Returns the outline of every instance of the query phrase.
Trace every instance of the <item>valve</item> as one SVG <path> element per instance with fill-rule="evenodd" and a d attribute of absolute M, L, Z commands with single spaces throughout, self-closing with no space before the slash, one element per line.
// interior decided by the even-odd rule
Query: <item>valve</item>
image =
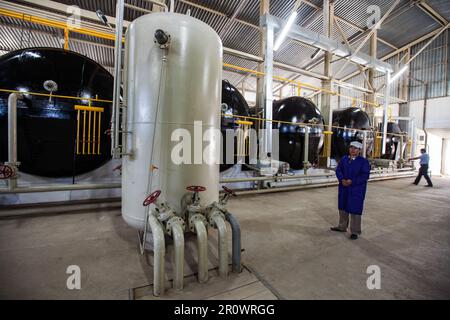
<path fill-rule="evenodd" d="M 230 196 L 235 197 L 237 197 L 237 194 L 231 189 L 225 186 L 222 186 L 222 188 L 224 191 L 224 193 L 220 201 L 220 204 L 226 204 Z"/>
<path fill-rule="evenodd" d="M 189 191 L 193 192 L 192 201 L 193 204 L 196 205 L 197 205 L 200 199 L 199 198 L 199 192 L 207 191 L 206 190 L 206 188 L 202 186 L 197 186 L 193 185 L 195 186 L 188 186 L 186 189 Z"/>
<path fill-rule="evenodd" d="M 144 200 L 143 205 L 143 206 L 147 206 L 155 202 L 161 193 L 161 190 L 157 190 L 152 193 Z"/>
<path fill-rule="evenodd" d="M 10 166 L 2 164 L 0 164 L 0 179 L 8 179 L 14 176 L 14 169 Z"/>

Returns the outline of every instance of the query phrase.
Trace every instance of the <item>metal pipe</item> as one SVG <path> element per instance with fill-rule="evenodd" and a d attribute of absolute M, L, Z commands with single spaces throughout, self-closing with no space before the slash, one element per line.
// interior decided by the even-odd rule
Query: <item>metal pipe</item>
<path fill-rule="evenodd" d="M 182 226 L 178 222 L 174 222 L 172 226 L 172 233 L 174 244 L 174 257 L 175 255 L 174 263 L 175 267 L 173 285 L 174 290 L 183 290 L 184 272 L 184 234 Z"/>
<path fill-rule="evenodd" d="M 336 172 L 332 172 L 328 174 L 307 175 L 303 175 L 281 176 L 277 176 L 257 177 L 241 178 L 223 179 L 218 182 L 220 183 L 228 183 L 249 182 L 258 181 L 275 180 L 279 180 L 300 179 L 304 179 L 314 177 L 323 177 L 334 176 Z"/>
<path fill-rule="evenodd" d="M 240 225 L 237 219 L 230 213 L 228 212 L 224 214 L 227 221 L 228 221 L 231 227 L 232 233 L 232 271 L 235 273 L 240 273 L 241 271 L 241 230 Z"/>
<path fill-rule="evenodd" d="M 428 133 L 426 129 L 426 124 L 427 108 L 428 96 L 428 92 L 429 86 L 427 82 L 425 82 L 424 85 L 424 96 L 423 115 L 423 120 L 422 122 L 423 130 L 425 134 L 425 142 L 424 140 L 425 145 L 425 149 L 427 149 L 428 144 Z"/>
<path fill-rule="evenodd" d="M 197 234 L 198 256 L 198 280 L 201 284 L 208 280 L 208 269 L 207 246 L 207 233 L 205 225 L 201 220 L 195 220 L 194 225 L 195 233 Z"/>
<path fill-rule="evenodd" d="M 386 148 L 387 132 L 388 112 L 389 101 L 390 87 L 390 76 L 391 78 L 390 72 L 386 72 L 386 78 L 385 97 L 385 101 L 383 107 L 383 129 L 382 150 L 382 155 L 386 153 Z"/>
<path fill-rule="evenodd" d="M 309 156 L 308 158 L 309 150 L 309 127 L 307 127 L 305 128 L 304 141 L 304 159 L 303 163 L 304 167 L 304 173 L 306 176 L 308 168 L 309 164 Z"/>
<path fill-rule="evenodd" d="M 225 278 L 228 274 L 228 248 L 227 229 L 223 217 L 219 214 L 213 214 L 212 219 L 215 225 L 218 230 L 218 240 L 219 262 L 219 275 Z"/>
<path fill-rule="evenodd" d="M 164 294 L 165 288 L 165 241 L 163 229 L 157 218 L 153 214 L 149 214 L 148 222 L 152 231 L 153 239 L 154 262 L 153 269 L 153 295 L 157 297 Z"/>
<path fill-rule="evenodd" d="M 363 133 L 363 141 L 362 146 L 363 144 L 362 150 L 362 154 L 361 156 L 365 158 L 367 157 L 367 133 L 365 130 Z"/>
<path fill-rule="evenodd" d="M 11 190 L 6 188 L 0 188 L 0 194 L 17 193 L 23 193 L 46 192 L 64 191 L 81 190 L 105 189 L 121 188 L 121 183 L 106 183 L 102 184 L 85 184 L 53 185 L 46 185 L 26 187 L 18 187 Z"/>
<path fill-rule="evenodd" d="M 111 150 L 112 156 L 116 159 L 120 157 L 119 142 L 120 121 L 119 123 L 120 116 L 120 100 L 121 82 L 122 60 L 122 43 L 123 25 L 124 9 L 125 5 L 124 0 L 117 0 L 116 13 L 116 29 L 115 38 L 114 61 L 114 84 L 111 128 L 111 133 L 112 145 Z"/>
<path fill-rule="evenodd" d="M 306 189 L 334 186 L 338 185 L 337 180 L 336 182 L 316 184 L 302 185 L 298 186 L 286 187 L 275 188 L 263 189 L 254 190 L 234 191 L 238 195 L 247 195 L 263 193 L 281 192 L 286 191 L 292 191 Z M 413 171 L 403 174 L 400 173 L 396 174 L 381 174 L 380 177 L 375 178 L 369 178 L 369 182 L 373 181 L 377 181 L 401 178 L 411 177 L 415 175 L 415 171 Z"/>
<path fill-rule="evenodd" d="M 16 93 L 11 93 L 8 98 L 8 161 L 6 164 L 14 168 L 13 176 L 8 179 L 8 190 L 14 190 L 17 186 L 17 177 L 16 175 L 18 163 L 17 160 L 17 100 L 21 97 Z"/>

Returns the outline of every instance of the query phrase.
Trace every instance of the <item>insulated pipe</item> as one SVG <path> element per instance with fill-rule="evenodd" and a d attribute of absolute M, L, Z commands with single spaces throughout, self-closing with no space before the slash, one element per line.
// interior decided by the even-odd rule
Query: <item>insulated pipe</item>
<path fill-rule="evenodd" d="M 153 214 L 149 214 L 148 222 L 150 226 L 151 231 L 153 235 L 154 262 L 153 271 L 153 295 L 157 297 L 164 294 L 165 286 L 165 242 L 164 233 L 161 225 L 157 219 Z"/>
<path fill-rule="evenodd" d="M 16 170 L 18 164 L 17 161 L 17 100 L 19 99 L 19 95 L 16 93 L 11 93 L 8 98 L 8 160 L 8 164 L 14 167 L 14 174 Z M 14 190 L 17 186 L 17 178 L 15 173 L 13 177 L 9 178 L 8 182 L 8 186 L 9 190 Z"/>
<path fill-rule="evenodd" d="M 328 174 L 305 175 L 281 176 L 252 177 L 246 178 L 239 178 L 223 179 L 218 182 L 220 183 L 230 183 L 243 182 L 260 181 L 273 180 L 277 180 L 302 179 L 316 177 L 324 177 L 335 176 L 335 172 L 332 172 Z"/>
<path fill-rule="evenodd" d="M 232 214 L 227 212 L 225 215 L 226 220 L 228 221 L 231 227 L 232 233 L 232 271 L 235 273 L 240 273 L 241 271 L 241 230 L 240 225 L 238 221 Z"/>
<path fill-rule="evenodd" d="M 123 23 L 125 0 L 117 0 L 116 11 L 115 45 L 114 52 L 114 76 L 113 99 L 112 111 L 111 126 L 111 136 L 112 142 L 111 149 L 111 153 L 114 159 L 120 158 L 119 134 L 120 134 L 120 110 L 121 106 L 120 99 L 120 95 L 122 80 L 121 76 L 122 74 L 122 45 Z"/>
<path fill-rule="evenodd" d="M 197 234 L 198 256 L 198 280 L 201 284 L 208 280 L 208 269 L 207 246 L 207 233 L 205 225 L 201 220 L 195 220 L 194 225 L 195 233 Z"/>
<path fill-rule="evenodd" d="M 174 261 L 175 267 L 173 285 L 174 290 L 183 290 L 184 272 L 184 234 L 182 226 L 176 222 L 172 226 L 172 233 L 174 244 L 174 253 L 175 257 Z"/>
<path fill-rule="evenodd" d="M 81 190 L 106 189 L 121 188 L 121 183 L 101 183 L 97 184 L 73 184 L 63 185 L 65 184 L 59 185 L 47 185 L 24 187 L 19 187 L 12 189 L 4 188 L 0 188 L 0 194 L 15 193 L 23 193 L 46 192 L 64 191 Z"/>
<path fill-rule="evenodd" d="M 303 160 L 304 168 L 304 172 L 306 176 L 308 168 L 309 162 L 309 156 L 308 158 L 309 152 L 309 127 L 307 127 L 305 128 L 304 141 L 304 162 Z"/>
<path fill-rule="evenodd" d="M 223 218 L 220 214 L 213 214 L 212 219 L 215 225 L 218 230 L 218 240 L 219 262 L 219 275 L 225 278 L 228 274 L 228 249 L 227 234 L 227 230 L 225 222 Z"/>
<path fill-rule="evenodd" d="M 288 191 L 292 191 L 304 189 L 308 189 L 333 186 L 339 185 L 337 181 L 335 182 L 315 184 L 304 185 L 285 187 L 274 188 L 262 189 L 252 190 L 236 191 L 235 193 L 238 195 L 246 195 L 264 193 L 268 193 Z M 381 174 L 376 178 L 370 178 L 368 182 L 374 181 L 389 180 L 394 179 L 411 177 L 415 176 L 415 172 L 411 170 L 411 172 L 403 174 L 402 173 L 394 174 Z"/>

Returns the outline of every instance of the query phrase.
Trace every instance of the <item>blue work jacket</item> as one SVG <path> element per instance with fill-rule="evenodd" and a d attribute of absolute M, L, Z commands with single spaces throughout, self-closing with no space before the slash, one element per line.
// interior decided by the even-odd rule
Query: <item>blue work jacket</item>
<path fill-rule="evenodd" d="M 336 169 L 336 176 L 339 181 L 338 204 L 338 208 L 352 214 L 362 215 L 368 179 L 370 175 L 370 165 L 367 159 L 360 156 L 356 157 L 354 160 L 350 160 L 350 156 L 346 155 L 340 160 Z M 352 180 L 352 184 L 346 188 L 342 183 L 343 178 Z"/>

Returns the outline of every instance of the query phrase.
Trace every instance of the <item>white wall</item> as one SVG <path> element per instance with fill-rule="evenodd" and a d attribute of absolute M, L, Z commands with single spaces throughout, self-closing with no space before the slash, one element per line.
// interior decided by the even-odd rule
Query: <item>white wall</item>
<path fill-rule="evenodd" d="M 445 97 L 441 98 L 432 99 L 428 100 L 427 105 L 426 128 L 428 129 L 432 128 L 437 129 L 450 129 L 450 97 Z M 416 117 L 416 126 L 422 129 L 423 113 L 423 108 L 424 100 L 419 100 L 417 101 L 412 101 L 410 104 L 410 116 Z"/>
<path fill-rule="evenodd" d="M 442 173 L 446 175 L 450 175 L 450 138 L 446 138 L 444 141 L 443 148 L 444 148 L 443 155 L 444 156 L 443 158 L 442 165 L 443 163 Z"/>
<path fill-rule="evenodd" d="M 450 174 L 450 164 L 446 166 L 442 164 L 450 162 L 450 146 L 443 149 L 443 139 L 448 146 L 448 142 L 447 139 L 450 139 L 450 97 L 440 97 L 442 98 L 429 99 L 427 102 L 427 110 L 425 127 L 428 133 L 428 150 L 430 157 L 430 168 L 433 174 L 435 175 L 447 172 L 446 174 Z M 410 102 L 410 116 L 415 117 L 416 127 L 422 129 L 423 127 L 423 117 L 424 101 L 422 100 Z"/>
<path fill-rule="evenodd" d="M 431 170 L 431 174 L 434 175 L 440 175 L 441 173 L 442 155 L 442 136 L 431 133 L 428 133 L 428 151 L 430 158 L 429 169 Z"/>

